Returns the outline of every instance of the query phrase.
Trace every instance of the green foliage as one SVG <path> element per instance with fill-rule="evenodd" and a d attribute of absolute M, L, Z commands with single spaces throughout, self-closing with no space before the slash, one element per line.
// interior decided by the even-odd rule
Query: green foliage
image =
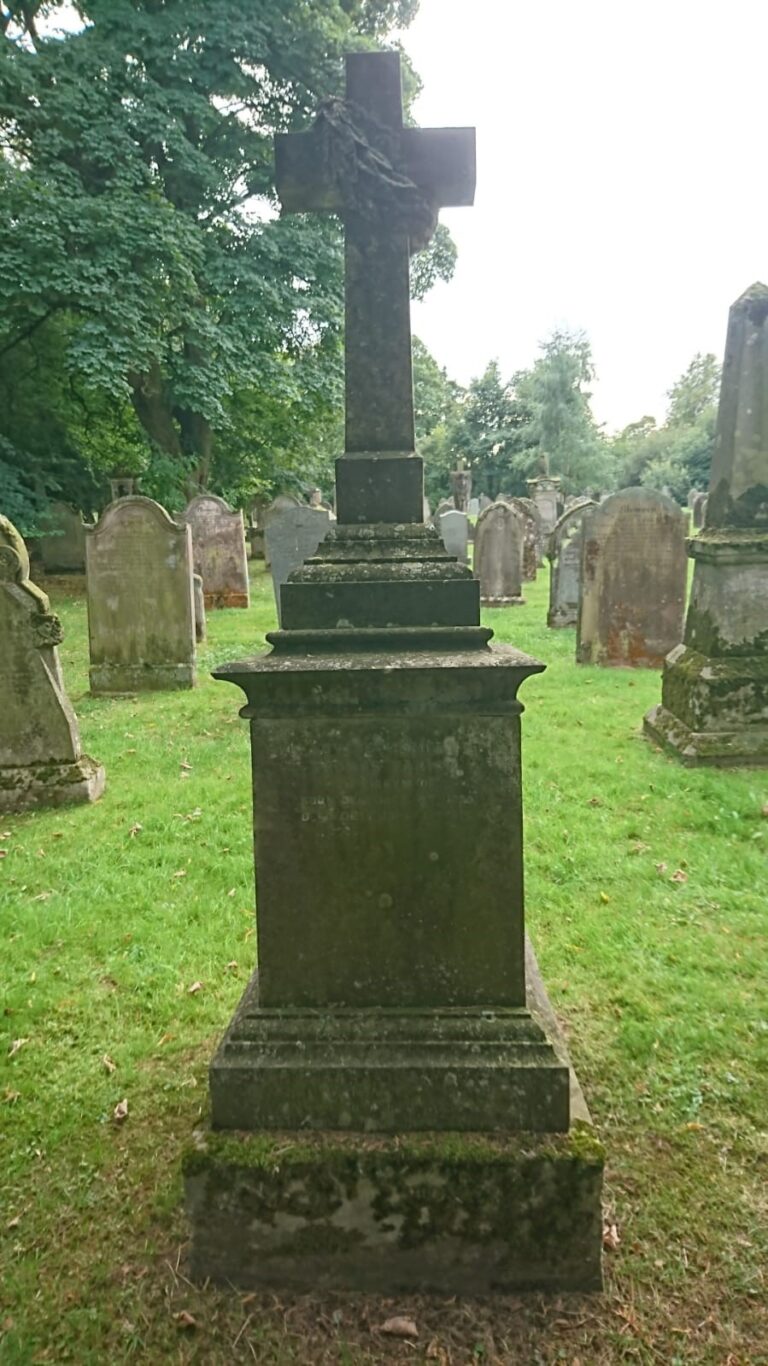
<path fill-rule="evenodd" d="M 590 343 L 583 333 L 556 330 L 540 346 L 541 353 L 530 370 L 520 372 L 514 379 L 516 393 L 533 413 L 528 435 L 537 448 L 537 468 L 529 465 L 527 473 L 550 472 L 562 477 L 564 491 L 578 493 L 590 488 L 600 489 L 611 483 L 611 471 L 606 444 L 592 416 L 588 386 L 595 377 Z"/>
<path fill-rule="evenodd" d="M 668 392 L 669 406 L 665 423 L 659 428 L 650 416 L 630 425 L 610 442 L 622 486 L 639 484 L 660 489 L 667 488 L 679 502 L 684 503 L 691 486 L 705 491 L 708 485 L 714 441 L 720 376 L 720 369 L 714 355 L 697 353 L 684 373 Z"/>
<path fill-rule="evenodd" d="M 341 387 L 342 259 L 339 224 L 312 216 L 278 218 L 273 179 L 272 132 L 306 126 L 319 101 L 340 88 L 342 51 L 384 39 L 391 25 L 408 23 L 416 8 L 412 0 L 167 0 L 78 0 L 82 28 L 56 31 L 65 3 L 8 4 L 0 5 L 0 186 L 5 212 L 0 223 L 0 355 L 9 355 L 55 330 L 62 383 L 72 382 L 93 423 L 93 409 L 108 402 L 121 417 L 111 438 L 105 427 L 96 463 L 106 469 L 130 430 L 131 457 L 145 472 L 144 487 L 181 498 L 190 483 L 246 491 L 273 478 L 299 478 L 308 452 L 328 449 L 338 429 Z M 419 294 L 452 269 L 452 243 L 442 232 L 414 268 L 414 287 Z M 48 409 L 48 420 L 91 469 L 94 458 L 64 412 Z M 261 425 L 261 463 L 250 442 L 257 414 Z M 246 429 L 236 426 L 245 412 L 252 418 Z"/>

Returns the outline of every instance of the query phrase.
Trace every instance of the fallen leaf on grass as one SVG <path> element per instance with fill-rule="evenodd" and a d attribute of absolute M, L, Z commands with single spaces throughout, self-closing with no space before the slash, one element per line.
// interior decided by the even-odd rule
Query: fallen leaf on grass
<path fill-rule="evenodd" d="M 115 1123 L 120 1124 L 124 1122 L 128 1115 L 129 1108 L 127 1098 L 123 1098 L 120 1102 L 118 1102 L 113 1111 L 113 1119 Z"/>
<path fill-rule="evenodd" d="M 6 857 L 8 853 L 8 849 L 0 849 L 0 859 Z"/>
<path fill-rule="evenodd" d="M 159 1047 L 164 1045 L 169 1042 L 174 1038 L 173 1034 L 169 1033 L 164 1033 L 158 1041 L 157 1046 Z"/>
<path fill-rule="evenodd" d="M 765 803 L 761 809 L 761 814 L 764 818 L 768 818 L 768 803 Z M 4 838 L 9 837 L 6 835 L 0 836 L 0 837 Z"/>
<path fill-rule="evenodd" d="M 194 981 L 187 989 L 187 994 L 195 994 L 203 989 L 203 983 L 200 981 Z"/>
<path fill-rule="evenodd" d="M 620 1244 L 620 1236 L 617 1227 L 615 1223 L 607 1224 L 603 1227 L 602 1240 L 604 1249 L 610 1251 L 616 1250 Z"/>
<path fill-rule="evenodd" d="M 116 1064 L 106 1052 L 102 1057 L 101 1062 L 108 1074 L 114 1073 L 116 1069 Z"/>
<path fill-rule="evenodd" d="M 49 899 L 52 895 L 52 890 L 48 890 L 39 893 L 32 897 L 32 901 L 43 901 Z"/>
<path fill-rule="evenodd" d="M 4 1103 L 13 1104 L 20 1098 L 21 1094 L 18 1090 L 6 1089 L 3 1096 Z"/>
<path fill-rule="evenodd" d="M 425 1359 L 438 1362 L 438 1366 L 450 1366 L 449 1358 L 445 1349 L 441 1347 L 437 1339 L 432 1339 L 426 1348 Z"/>
<path fill-rule="evenodd" d="M 29 1041 L 29 1037 L 24 1037 L 12 1041 L 8 1054 L 10 1058 L 14 1057 Z"/>
<path fill-rule="evenodd" d="M 664 862 L 660 862 L 655 865 L 657 872 L 662 876 L 667 870 L 668 865 Z"/>
<path fill-rule="evenodd" d="M 236 972 L 238 969 L 238 962 L 235 960 L 230 960 L 226 965 L 227 970 Z"/>
<path fill-rule="evenodd" d="M 0 839 L 8 839 L 12 837 L 12 831 L 5 831 L 0 833 Z M 765 810 L 763 814 L 766 814 Z"/>
<path fill-rule="evenodd" d="M 187 875 L 187 869 L 180 869 L 173 874 L 173 878 L 181 878 Z"/>
<path fill-rule="evenodd" d="M 596 796 L 593 796 L 588 799 L 587 805 L 594 807 L 599 807 L 603 805 L 603 804 L 600 798 Z"/>
<path fill-rule="evenodd" d="M 677 869 L 673 875 L 672 874 L 669 880 L 674 883 L 679 883 L 681 884 L 687 882 L 688 878 L 688 874 L 682 869 Z"/>
<path fill-rule="evenodd" d="M 192 1314 L 185 1310 L 183 1310 L 173 1315 L 177 1326 L 180 1331 L 193 1331 L 197 1329 L 198 1325 L 196 1320 Z"/>
<path fill-rule="evenodd" d="M 600 901 L 605 904 L 610 903 L 610 897 L 605 892 L 601 891 L 599 894 Z"/>
<path fill-rule="evenodd" d="M 7 1222 L 6 1229 L 9 1230 L 14 1229 L 19 1227 L 21 1222 L 21 1216 L 16 1216 Z"/>
<path fill-rule="evenodd" d="M 136 822 L 130 827 L 129 834 L 130 837 L 133 838 L 143 830 L 142 823 Z"/>
<path fill-rule="evenodd" d="M 650 845 L 641 841 L 636 841 L 633 845 L 630 851 L 632 855 L 639 855 L 650 850 Z"/>
<path fill-rule="evenodd" d="M 418 1329 L 414 1321 L 408 1317 L 400 1316 L 395 1316 L 386 1320 L 381 1326 L 378 1331 L 384 1334 L 404 1338 L 414 1338 L 418 1337 Z"/>

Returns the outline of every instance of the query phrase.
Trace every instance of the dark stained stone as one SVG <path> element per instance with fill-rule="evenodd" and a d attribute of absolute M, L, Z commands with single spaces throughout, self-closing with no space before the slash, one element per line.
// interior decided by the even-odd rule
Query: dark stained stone
<path fill-rule="evenodd" d="M 582 581 L 577 627 L 576 659 L 578 663 L 658 668 L 681 634 L 685 602 L 686 583 L 685 518 L 675 501 L 654 490 L 636 487 L 611 495 L 591 512 L 582 542 Z"/>
<path fill-rule="evenodd" d="M 236 607 L 247 608 L 250 602 L 247 555 L 243 514 L 233 510 L 221 497 L 206 493 L 192 499 L 181 518 L 191 527 L 194 572 L 201 574 L 206 608 Z"/>
<path fill-rule="evenodd" d="M 483 604 L 489 606 L 522 604 L 522 569 L 525 526 L 522 516 L 508 503 L 500 501 L 488 506 L 480 515 L 476 524 L 473 568 L 480 585 L 480 597 Z"/>
<path fill-rule="evenodd" d="M 585 521 L 595 503 L 585 500 L 569 510 L 556 523 L 548 541 L 547 556 L 551 564 L 549 606 L 547 618 L 547 627 L 554 628 L 576 626 L 581 589 L 582 545 Z"/>

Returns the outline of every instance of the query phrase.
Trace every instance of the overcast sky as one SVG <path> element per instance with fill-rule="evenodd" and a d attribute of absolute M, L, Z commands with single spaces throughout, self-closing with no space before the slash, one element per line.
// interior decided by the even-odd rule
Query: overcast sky
<path fill-rule="evenodd" d="M 598 374 L 593 403 L 596 418 L 612 430 L 649 413 L 663 418 L 666 391 L 698 351 L 723 352 L 728 306 L 755 279 L 768 280 L 768 85 L 768 0 L 421 0 L 419 16 L 403 38 L 425 86 L 414 113 L 422 126 L 474 124 L 478 139 L 478 183 L 475 207 L 442 211 L 460 250 L 456 275 L 414 307 L 414 329 L 453 378 L 465 383 L 496 356 L 506 377 L 534 360 L 539 340 L 557 325 L 583 329 L 591 340 Z"/>

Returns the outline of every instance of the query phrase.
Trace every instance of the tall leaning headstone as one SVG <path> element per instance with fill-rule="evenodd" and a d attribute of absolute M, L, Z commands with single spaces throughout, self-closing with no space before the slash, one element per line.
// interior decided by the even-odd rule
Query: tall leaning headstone
<path fill-rule="evenodd" d="M 86 537 L 86 561 L 91 693 L 100 694 L 191 688 L 195 682 L 195 613 L 190 528 L 174 521 L 160 504 L 143 495 L 130 495 L 110 504 Z"/>
<path fill-rule="evenodd" d="M 29 578 L 29 560 L 23 540 L 11 522 L 0 515 L 0 812 L 92 801 L 101 796 L 105 783 L 104 767 L 82 753 L 77 722 L 65 691 L 57 648 L 63 637 L 58 617 L 51 613 L 48 598 Z"/>
<path fill-rule="evenodd" d="M 226 607 L 247 608 L 250 603 L 247 551 L 243 513 L 232 509 L 226 501 L 216 495 L 206 493 L 193 497 L 182 516 L 191 529 L 194 571 L 202 576 L 205 605 L 207 609 Z"/>
<path fill-rule="evenodd" d="M 686 588 L 685 516 L 673 499 L 653 489 L 633 487 L 609 496 L 591 512 L 582 542 L 581 591 L 577 622 L 576 662 L 584 664 L 661 668 L 664 658 L 682 631 Z"/>
<path fill-rule="evenodd" d="M 730 310 L 714 451 L 704 525 L 688 542 L 688 552 L 694 561 L 694 575 L 683 640 L 669 653 L 664 666 L 661 703 L 646 715 L 644 732 L 687 765 L 768 766 L 768 286 L 758 283 L 745 292 Z"/>
<path fill-rule="evenodd" d="M 268 634 L 273 653 L 217 668 L 215 676 L 243 688 L 251 726 L 259 964 L 210 1069 L 212 1128 L 187 1155 L 186 1174 L 194 1274 L 245 1284 L 446 1291 L 599 1285 L 601 1152 L 587 1125 L 575 1132 L 570 1071 L 524 942 L 519 686 L 543 665 L 509 647 L 492 646 L 479 618 L 479 585 L 423 521 L 423 462 L 415 455 L 409 308 L 409 251 L 429 239 L 440 205 L 472 202 L 475 136 L 469 129 L 423 130 L 403 126 L 398 53 L 350 54 L 345 95 L 306 132 L 277 140 L 277 184 L 284 210 L 339 211 L 346 231 L 345 453 L 336 464 L 337 521 L 312 558 L 282 585 L 282 628 Z"/>

